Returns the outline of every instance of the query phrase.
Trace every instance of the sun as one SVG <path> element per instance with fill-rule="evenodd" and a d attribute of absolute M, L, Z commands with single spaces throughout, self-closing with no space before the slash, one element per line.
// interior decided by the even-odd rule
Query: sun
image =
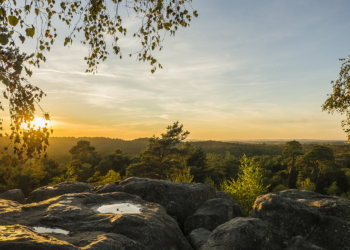
<path fill-rule="evenodd" d="M 50 125 L 50 120 L 46 120 L 43 118 L 39 117 L 35 117 L 33 121 L 31 122 L 31 126 L 32 128 L 34 124 L 35 125 L 34 128 L 36 129 L 40 127 L 41 128 L 45 127 L 49 127 L 51 124 Z M 27 128 L 27 124 L 26 123 L 22 123 L 21 127 L 23 128 Z"/>

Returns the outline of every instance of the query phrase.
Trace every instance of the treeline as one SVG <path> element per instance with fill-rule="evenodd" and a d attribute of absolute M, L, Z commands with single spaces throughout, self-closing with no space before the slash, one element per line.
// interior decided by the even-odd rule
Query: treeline
<path fill-rule="evenodd" d="M 350 161 L 348 145 L 323 145 L 307 144 L 301 145 L 298 141 L 293 141 L 282 144 L 258 144 L 219 142 L 215 141 L 184 142 L 188 134 L 179 123 L 167 127 L 167 132 L 158 137 L 130 141 L 102 138 L 52 138 L 61 139 L 59 143 L 52 142 L 49 154 L 51 158 L 21 162 L 16 157 L 9 155 L 3 155 L 0 159 L 0 193 L 9 189 L 20 188 L 27 194 L 36 188 L 65 181 L 79 181 L 97 185 L 112 182 L 133 176 L 164 179 L 175 181 L 200 182 L 215 186 L 218 190 L 222 190 L 231 180 L 236 181 L 245 166 L 258 170 L 261 175 L 262 186 L 267 187 L 267 192 L 273 192 L 291 188 L 316 191 L 322 194 L 336 195 L 350 198 Z M 60 161 L 51 156 L 65 154 L 69 156 L 68 160 Z M 121 149 L 115 148 L 118 144 L 122 145 Z M 137 145 L 132 150 L 131 145 Z M 54 153 L 55 148 L 58 152 Z"/>

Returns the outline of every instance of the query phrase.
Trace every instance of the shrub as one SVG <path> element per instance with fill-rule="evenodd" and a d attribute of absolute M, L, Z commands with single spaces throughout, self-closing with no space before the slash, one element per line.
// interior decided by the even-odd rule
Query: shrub
<path fill-rule="evenodd" d="M 273 188 L 272 192 L 277 192 L 282 191 L 288 189 L 287 187 L 282 184 L 279 185 Z"/>
<path fill-rule="evenodd" d="M 217 189 L 215 183 L 210 176 L 206 176 L 204 180 L 204 184 L 213 186 L 215 189 L 216 191 Z"/>
<path fill-rule="evenodd" d="M 249 216 L 252 210 L 252 207 L 257 197 L 267 192 L 269 186 L 263 186 L 263 171 L 257 166 L 251 163 L 249 159 L 244 155 L 241 161 L 241 168 L 237 180 L 231 179 L 232 180 L 223 181 L 221 185 L 222 189 L 230 194 L 239 204 L 244 215 Z"/>
<path fill-rule="evenodd" d="M 99 171 L 95 172 L 96 173 L 92 177 L 88 179 L 88 184 L 96 186 L 101 185 L 118 181 L 122 180 L 121 179 L 120 173 L 116 173 L 115 171 L 111 170 L 109 170 L 107 174 L 104 176 L 100 176 L 99 177 L 100 173 Z"/>
<path fill-rule="evenodd" d="M 326 191 L 328 195 L 333 196 L 337 196 L 340 192 L 340 190 L 338 186 L 337 187 L 337 182 L 333 182 L 331 186 L 327 188 L 325 188 Z"/>
<path fill-rule="evenodd" d="M 173 174 L 172 174 L 168 176 L 167 177 L 168 180 L 174 182 L 183 182 L 192 183 L 193 181 L 194 176 L 190 174 L 190 167 L 187 167 L 182 170 Z"/>
<path fill-rule="evenodd" d="M 305 181 L 298 180 L 297 184 L 297 188 L 300 190 L 316 191 L 315 190 L 315 184 L 312 182 L 311 182 L 310 178 L 306 178 L 308 179 L 305 179 Z"/>

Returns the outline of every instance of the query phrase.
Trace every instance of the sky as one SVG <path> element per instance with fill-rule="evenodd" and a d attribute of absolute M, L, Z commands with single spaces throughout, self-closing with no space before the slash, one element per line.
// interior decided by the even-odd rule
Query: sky
<path fill-rule="evenodd" d="M 63 40 L 68 31 L 66 27 L 58 26 L 59 37 L 50 52 L 46 53 L 47 62 L 35 71 L 29 82 L 40 87 L 47 95 L 40 104 L 51 116 L 54 136 L 95 137 L 109 137 L 129 140 L 144 137 L 158 136 L 165 131 L 166 126 L 178 120 L 190 134 L 189 139 L 208 140 L 279 139 L 307 139 L 346 140 L 346 136 L 340 125 L 341 115 L 322 112 L 321 106 L 332 91 L 330 82 L 337 79 L 342 63 L 337 59 L 347 57 L 350 53 L 350 15 L 350 2 L 346 0 L 331 1 L 323 0 L 249 0 L 245 1 L 227 0 L 193 0 L 193 8 L 198 11 L 199 17 L 192 20 L 190 28 L 180 29 L 175 36 L 166 36 L 163 44 L 164 49 L 155 55 L 164 68 L 151 75 L 151 66 L 126 55 L 140 49 L 137 41 L 132 38 L 133 31 L 141 24 L 135 18 L 124 16 L 124 25 L 131 31 L 121 40 L 122 60 L 111 53 L 106 61 L 101 63 L 95 75 L 84 73 L 87 65 L 83 59 L 88 53 L 88 48 L 77 41 L 68 47 L 63 47 Z M 27 49 L 34 45 L 29 43 Z"/>

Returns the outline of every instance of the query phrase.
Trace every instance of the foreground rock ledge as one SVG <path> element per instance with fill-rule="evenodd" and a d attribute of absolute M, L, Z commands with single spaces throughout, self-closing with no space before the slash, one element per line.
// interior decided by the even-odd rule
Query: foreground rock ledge
<path fill-rule="evenodd" d="M 268 194 L 260 197 L 256 200 L 253 208 L 252 217 L 258 218 L 269 223 L 278 234 L 284 243 L 291 244 L 291 239 L 295 236 L 300 236 L 309 243 L 322 248 L 332 250 L 350 250 L 350 200 L 338 197 L 325 196 L 314 192 L 295 190 L 286 190 L 280 192 Z"/>
<path fill-rule="evenodd" d="M 100 194 L 87 193 L 63 195 L 38 203 L 24 205 L 8 200 L 0 200 L 0 250 L 61 249 L 125 249 L 166 250 L 170 249 L 177 250 L 191 250 L 191 247 L 183 235 L 175 220 L 166 213 L 164 208 L 158 204 L 144 201 L 138 196 L 120 192 Z M 110 205 L 116 203 L 126 203 L 140 207 L 140 213 L 124 214 L 101 213 L 96 209 L 102 205 Z M 68 235 L 57 233 L 37 233 L 32 229 L 36 226 L 55 228 L 69 231 Z"/>
<path fill-rule="evenodd" d="M 157 203 L 163 205 L 166 209 L 167 214 L 171 215 L 178 223 L 182 229 L 187 218 L 195 213 L 207 200 L 215 198 L 215 188 L 211 186 L 200 183 L 196 184 L 190 183 L 184 183 L 172 182 L 164 180 L 157 180 L 153 179 L 132 177 L 126 180 L 97 187 L 92 190 L 97 193 L 124 192 L 140 196 L 143 200 Z"/>

